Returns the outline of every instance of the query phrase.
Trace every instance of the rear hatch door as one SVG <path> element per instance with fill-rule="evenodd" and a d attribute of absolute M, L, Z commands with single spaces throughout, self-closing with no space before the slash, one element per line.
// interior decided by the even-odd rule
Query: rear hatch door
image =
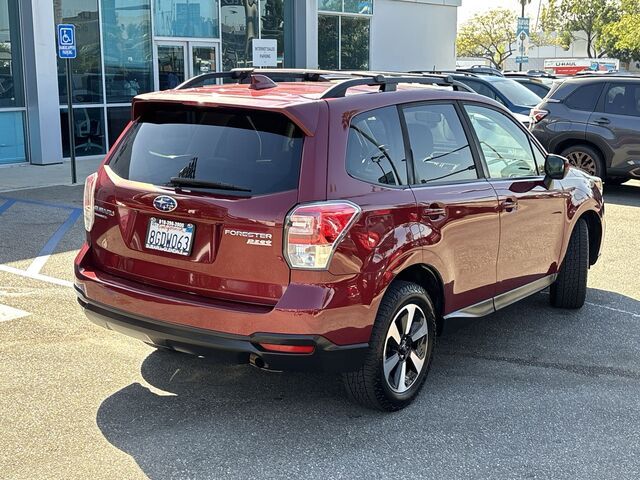
<path fill-rule="evenodd" d="M 301 130 L 285 116 L 277 112 L 192 106 L 160 103 L 144 109 L 142 115 L 130 127 L 112 153 L 100 177 L 96 198 L 96 211 L 102 220 L 97 220 L 91 233 L 95 261 L 110 273 L 159 287 L 229 300 L 272 305 L 276 303 L 289 283 L 290 270 L 283 256 L 283 225 L 287 213 L 297 202 L 297 192 L 304 136 Z"/>

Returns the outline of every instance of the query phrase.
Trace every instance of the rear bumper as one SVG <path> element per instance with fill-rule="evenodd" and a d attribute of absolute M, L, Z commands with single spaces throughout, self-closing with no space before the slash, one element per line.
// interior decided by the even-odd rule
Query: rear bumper
<path fill-rule="evenodd" d="M 265 367 L 272 370 L 303 371 L 323 371 L 338 372 L 355 370 L 363 363 L 368 349 L 368 344 L 360 344 L 345 346 L 337 346 L 321 336 L 302 335 L 255 334 L 250 336 L 230 335 L 177 325 L 140 317 L 89 301 L 77 288 L 78 301 L 89 320 L 98 326 L 124 334 L 150 344 L 190 354 L 217 358 L 240 363 L 248 363 L 252 354 L 261 359 Z M 285 345 L 314 345 L 313 354 L 293 354 L 270 352 L 261 347 L 261 343 Z"/>
<path fill-rule="evenodd" d="M 91 250 L 85 245 L 78 254 L 75 264 L 75 286 L 79 301 L 91 321 L 101 326 L 156 345 L 198 355 L 209 356 L 225 355 L 240 362 L 248 361 L 251 354 L 257 355 L 271 368 L 277 370 L 307 370 L 348 371 L 357 369 L 362 363 L 366 354 L 372 326 L 379 299 L 367 305 L 356 299 L 347 298 L 341 293 L 350 291 L 344 284 L 290 284 L 276 306 L 264 306 L 213 299 L 144 284 L 109 274 L 94 266 Z M 260 347 L 260 343 L 283 345 L 314 345 L 314 351 L 310 354 L 273 352 Z"/>

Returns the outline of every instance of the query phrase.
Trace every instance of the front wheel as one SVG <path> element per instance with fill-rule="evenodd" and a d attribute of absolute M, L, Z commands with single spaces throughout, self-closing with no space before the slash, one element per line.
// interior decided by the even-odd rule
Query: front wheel
<path fill-rule="evenodd" d="M 343 375 L 344 384 L 351 398 L 364 406 L 385 411 L 394 411 L 404 408 L 412 402 L 422 388 L 430 367 L 435 340 L 436 318 L 432 303 L 426 291 L 417 284 L 403 281 L 396 281 L 388 289 L 381 303 L 371 335 L 370 350 L 362 367 L 358 370 Z"/>
<path fill-rule="evenodd" d="M 565 257 L 556 280 L 551 286 L 550 291 L 550 299 L 552 306 L 562 308 L 578 309 L 584 305 L 586 299 L 587 283 L 587 279 L 589 264 L 589 235 L 587 223 L 584 219 L 580 219 L 575 226 L 571 236 Z"/>

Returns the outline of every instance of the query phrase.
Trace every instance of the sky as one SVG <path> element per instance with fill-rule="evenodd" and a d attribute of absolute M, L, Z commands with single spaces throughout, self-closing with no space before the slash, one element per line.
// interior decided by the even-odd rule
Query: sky
<path fill-rule="evenodd" d="M 519 0 L 462 0 L 462 6 L 458 8 L 458 24 L 462 24 L 477 13 L 482 13 L 487 10 L 500 7 L 513 9 L 515 11 L 520 12 L 520 4 Z M 539 4 L 545 0 L 532 0 L 530 5 L 526 8 L 526 14 L 532 19 L 531 22 L 532 26 L 535 25 L 535 20 L 538 14 Z"/>

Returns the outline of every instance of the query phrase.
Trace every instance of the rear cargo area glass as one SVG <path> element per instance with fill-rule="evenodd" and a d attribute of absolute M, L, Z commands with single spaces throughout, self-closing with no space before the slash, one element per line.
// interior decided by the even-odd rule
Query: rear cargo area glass
<path fill-rule="evenodd" d="M 112 156 L 109 166 L 120 178 L 162 186 L 172 186 L 172 177 L 203 182 L 211 182 L 239 187 L 237 191 L 228 188 L 224 193 L 232 195 L 261 195 L 297 189 L 302 151 L 303 135 L 299 128 L 283 115 L 275 113 L 251 110 L 202 108 L 179 105 L 162 105 L 147 106 L 140 118 L 136 120 Z M 215 187 L 206 190 L 219 191 Z"/>

